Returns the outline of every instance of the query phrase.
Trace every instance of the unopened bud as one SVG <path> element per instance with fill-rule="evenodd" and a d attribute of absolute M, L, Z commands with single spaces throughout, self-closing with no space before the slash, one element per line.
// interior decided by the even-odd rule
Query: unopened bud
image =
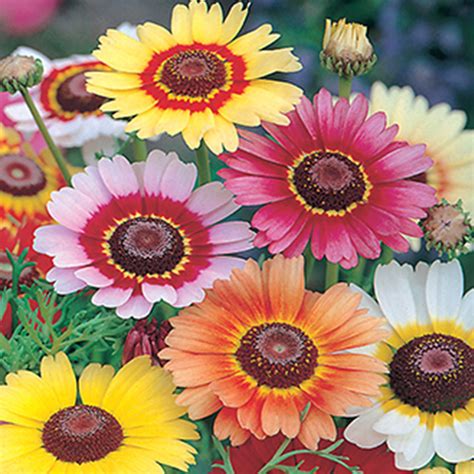
<path fill-rule="evenodd" d="M 39 59 L 27 56 L 15 56 L 13 55 L 0 59 L 0 92 L 8 92 L 12 94 L 16 93 L 23 87 L 29 88 L 36 85 L 41 81 L 43 72 L 43 66 L 41 60 Z"/>

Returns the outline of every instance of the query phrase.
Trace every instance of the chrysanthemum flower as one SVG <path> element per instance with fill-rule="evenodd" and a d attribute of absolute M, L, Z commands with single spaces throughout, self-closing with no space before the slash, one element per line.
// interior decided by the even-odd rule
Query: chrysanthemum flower
<path fill-rule="evenodd" d="M 395 262 L 378 268 L 375 275 L 375 291 L 380 307 L 366 294 L 361 305 L 392 327 L 392 334 L 386 342 L 371 346 L 362 352 L 375 356 L 388 365 L 389 371 L 382 394 L 370 410 L 361 410 L 360 416 L 349 425 L 345 432 L 346 438 L 364 448 L 371 448 L 387 442 L 389 448 L 395 453 L 396 465 L 402 469 L 418 469 L 427 464 L 435 454 L 449 462 L 456 463 L 471 459 L 474 455 L 473 425 L 474 421 L 474 290 L 469 291 L 463 298 L 463 276 L 460 264 L 456 260 L 447 264 L 436 262 L 430 267 L 424 263 L 419 263 L 414 271 L 410 265 L 401 266 Z"/>
<path fill-rule="evenodd" d="M 160 358 L 170 360 L 164 367 L 173 373 L 175 384 L 186 389 L 178 396 L 177 403 L 188 406 L 191 419 L 200 419 L 219 411 L 214 426 L 215 435 L 221 439 L 230 436 L 232 444 L 239 445 L 246 441 L 251 433 L 260 439 L 282 432 L 285 436 L 298 438 L 307 448 L 316 449 L 319 439 L 335 439 L 337 429 L 330 415 L 344 416 L 350 406 L 371 406 L 370 396 L 378 394 L 378 385 L 385 379 L 377 372 L 384 371 L 383 364 L 374 358 L 341 352 L 382 339 L 383 333 L 376 318 L 368 317 L 365 310 L 359 310 L 360 296 L 352 293 L 345 284 L 335 285 L 323 295 L 304 290 L 303 258 L 287 259 L 279 255 L 264 263 L 262 271 L 254 260 L 249 260 L 243 270 L 235 270 L 229 281 L 217 281 L 201 303 L 186 309 L 170 321 L 174 328 L 165 341 L 169 346 L 159 353 Z M 309 403 L 309 411 L 302 422 L 300 416 Z"/>
<path fill-rule="evenodd" d="M 44 148 L 38 151 L 29 143 L 23 140 L 20 134 L 11 128 L 7 128 L 0 124 L 0 219 L 10 215 L 20 221 L 24 218 L 38 220 L 49 220 L 46 208 L 46 204 L 50 197 L 51 192 L 64 185 L 63 177 L 48 149 Z"/>
<path fill-rule="evenodd" d="M 185 306 L 204 297 L 203 289 L 211 286 L 215 279 L 227 277 L 232 268 L 243 266 L 244 260 L 223 255 L 250 249 L 253 235 L 247 223 L 235 221 L 215 224 L 238 209 L 230 192 L 217 182 L 210 183 L 193 191 L 197 173 L 195 165 L 182 163 L 176 154 L 153 151 L 145 163 L 130 164 L 123 156 L 101 159 L 96 167 L 89 167 L 72 178 L 72 188 L 68 187 L 54 193 L 48 206 L 51 216 L 60 224 L 40 228 L 36 233 L 34 249 L 53 257 L 55 266 L 47 275 L 48 281 L 54 281 L 56 291 L 61 294 L 71 293 L 88 285 L 99 289 L 91 299 L 94 304 L 117 308 L 117 314 L 123 317 L 141 318 L 149 314 L 153 303 L 163 300 L 176 307 Z"/>
<path fill-rule="evenodd" d="M 100 111 L 100 106 L 104 103 L 104 99 L 87 91 L 85 85 L 85 73 L 89 71 L 104 71 L 110 69 L 92 56 L 82 55 L 76 55 L 63 59 L 50 60 L 39 52 L 29 48 L 19 48 L 16 53 L 40 58 L 43 63 L 44 69 L 43 79 L 39 85 L 31 90 L 31 95 L 46 126 L 57 145 L 64 147 L 81 147 L 94 141 L 98 149 L 102 143 L 106 148 L 113 137 L 122 137 L 124 133 L 124 122 L 114 120 Z M 6 106 L 5 112 L 9 118 L 15 122 L 19 131 L 29 133 L 37 130 L 37 126 L 26 104 L 22 101 Z"/>
<path fill-rule="evenodd" d="M 0 424 L 0 471 L 15 474 L 31 473 L 70 472 L 86 474 L 100 472 L 108 473 L 131 472 L 164 474 L 163 464 L 187 471 L 189 464 L 194 464 L 194 448 L 182 440 L 198 439 L 198 435 L 193 424 L 180 418 L 186 411 L 176 405 L 171 378 L 159 367 L 153 367 L 149 358 L 145 356 L 135 359 L 122 368 L 114 375 L 113 367 L 91 364 L 83 371 L 78 383 L 68 358 L 63 352 L 53 356 L 44 357 L 41 363 L 41 376 L 25 370 L 9 374 L 6 379 L 7 385 L 0 386 L 0 418 L 5 424 Z M 76 400 L 79 391 L 81 401 L 80 405 Z"/>
<path fill-rule="evenodd" d="M 313 255 L 318 259 L 324 257 L 347 268 L 356 266 L 358 255 L 372 259 L 380 256 L 380 241 L 397 251 L 408 251 L 408 243 L 401 234 L 421 237 L 422 231 L 411 219 L 426 216 L 424 209 L 435 204 L 434 191 L 430 186 L 407 179 L 427 170 L 432 161 L 425 157 L 423 145 L 411 146 L 393 140 L 397 132 L 397 126 L 386 128 L 385 114 L 379 113 L 367 118 L 368 102 L 361 94 L 349 105 L 346 99 L 340 99 L 333 105 L 331 95 L 323 88 L 315 97 L 313 105 L 306 97 L 289 116 L 291 123 L 287 128 L 264 123 L 266 130 L 275 141 L 243 130 L 239 149 L 234 153 L 219 157 L 232 169 L 221 170 L 220 175 L 226 179 L 226 187 L 237 195 L 237 203 L 247 205 L 265 205 L 253 216 L 252 225 L 260 231 L 255 240 L 256 247 L 268 246 L 271 253 L 282 252 L 289 257 L 301 254 L 310 239 Z"/>
<path fill-rule="evenodd" d="M 263 50 L 279 38 L 268 24 L 235 39 L 245 21 L 248 11 L 241 2 L 235 3 L 224 21 L 221 5 L 214 3 L 209 9 L 205 0 L 190 0 L 189 6 L 178 4 L 173 9 L 170 32 L 161 26 L 149 22 L 137 27 L 138 41 L 115 30 L 110 30 L 100 40 L 100 47 L 94 53 L 98 59 L 112 68 L 113 72 L 89 73 L 88 90 L 100 96 L 113 99 L 102 106 L 102 110 L 115 113 L 115 118 L 134 117 L 125 129 L 129 132 L 137 131 L 139 137 L 144 139 L 163 132 L 173 135 L 181 133 L 189 148 L 197 148 L 202 139 L 214 153 L 221 153 L 222 149 L 235 150 L 238 144 L 238 136 L 234 125 L 257 126 L 264 120 L 285 125 L 289 121 L 283 114 L 293 109 L 302 94 L 300 89 L 287 83 L 261 78 L 276 72 L 294 72 L 302 69 L 291 48 Z"/>
<path fill-rule="evenodd" d="M 426 153 L 433 161 L 433 166 L 427 171 L 421 173 L 415 178 L 419 181 L 428 183 L 436 189 L 438 199 L 444 198 L 451 202 L 457 202 L 461 197 L 465 208 L 474 215 L 474 194 L 472 190 L 472 185 L 474 173 L 474 130 L 464 130 L 467 119 L 465 112 L 458 110 L 452 110 L 447 103 L 440 103 L 430 108 L 427 99 L 422 96 L 416 96 L 413 90 L 409 87 L 394 87 L 388 88 L 380 82 L 376 82 L 371 88 L 371 103 L 370 107 L 373 112 L 381 111 L 385 113 L 389 124 L 398 124 L 399 128 L 396 138 L 412 145 L 421 143 L 426 145 Z"/>

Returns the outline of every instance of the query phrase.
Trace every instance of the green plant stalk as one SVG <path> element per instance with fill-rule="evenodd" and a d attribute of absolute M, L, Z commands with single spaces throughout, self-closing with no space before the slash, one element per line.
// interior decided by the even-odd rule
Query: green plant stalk
<path fill-rule="evenodd" d="M 134 160 L 135 162 L 139 162 L 146 161 L 148 152 L 146 142 L 137 137 L 135 137 L 133 141 L 133 148 Z"/>
<path fill-rule="evenodd" d="M 305 268 L 305 275 L 306 285 L 308 286 L 311 280 L 312 275 L 314 270 L 315 260 L 315 259 L 312 253 L 310 245 L 308 243 L 308 245 L 304 252 Z"/>
<path fill-rule="evenodd" d="M 209 152 L 203 140 L 200 146 L 196 150 L 196 162 L 198 170 L 198 177 L 199 185 L 205 184 L 211 181 L 211 173 L 210 169 Z"/>
<path fill-rule="evenodd" d="M 326 267 L 325 284 L 325 288 L 326 290 L 338 282 L 339 272 L 339 265 L 327 261 Z"/>
<path fill-rule="evenodd" d="M 54 142 L 41 117 L 35 104 L 31 97 L 27 88 L 21 85 L 19 89 L 35 121 L 39 129 L 61 172 L 67 184 L 71 185 L 71 175 L 68 169 L 64 158 L 61 152 Z"/>
<path fill-rule="evenodd" d="M 291 441 L 291 438 L 286 438 L 275 453 L 268 463 L 262 468 L 258 471 L 258 474 L 265 474 L 269 472 L 271 470 L 279 463 L 279 460 Z"/>
<path fill-rule="evenodd" d="M 351 92 L 352 81 L 352 77 L 341 75 L 343 76 L 339 76 L 339 97 L 345 98 L 349 100 L 349 99 Z"/>
<path fill-rule="evenodd" d="M 364 274 L 367 262 L 365 258 L 361 257 L 360 258 L 358 265 L 351 270 L 350 275 L 350 281 L 360 286 L 364 278 Z"/>

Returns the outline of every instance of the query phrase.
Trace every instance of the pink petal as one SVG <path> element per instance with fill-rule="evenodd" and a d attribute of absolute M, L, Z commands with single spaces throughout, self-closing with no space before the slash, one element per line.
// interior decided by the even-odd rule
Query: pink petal
<path fill-rule="evenodd" d="M 374 259 L 379 257 L 381 251 L 380 242 L 376 235 L 363 221 L 358 219 L 352 214 L 345 222 L 348 228 L 350 237 L 353 244 L 356 249 L 357 253 L 365 258 Z"/>
<path fill-rule="evenodd" d="M 93 296 L 92 303 L 97 306 L 104 306 L 110 308 L 114 308 L 122 305 L 126 303 L 130 298 L 133 292 L 133 287 L 124 288 L 113 286 L 108 287 L 99 289 Z"/>
<path fill-rule="evenodd" d="M 276 125 L 271 123 L 263 122 L 262 126 L 266 132 L 274 138 L 281 146 L 281 148 L 285 149 L 293 158 L 291 160 L 287 160 L 286 163 L 288 165 L 292 164 L 297 157 L 304 153 L 303 147 L 298 143 L 294 142 L 285 132 L 286 127 Z M 242 145 L 239 146 L 242 148 Z"/>
<path fill-rule="evenodd" d="M 325 254 L 327 242 L 326 229 L 326 217 L 319 216 L 314 218 L 314 224 L 311 239 L 311 246 L 312 252 L 315 258 L 319 260 L 322 259 Z"/>
<path fill-rule="evenodd" d="M 237 196 L 236 202 L 243 205 L 251 205 L 264 204 L 284 199 L 290 196 L 290 190 L 286 181 L 268 178 L 251 176 L 247 177 L 235 178 L 226 181 L 225 186 Z"/>
<path fill-rule="evenodd" d="M 399 228 L 399 222 L 397 218 L 388 212 L 369 204 L 368 205 L 360 206 L 356 209 L 355 215 L 366 223 L 376 234 L 383 235 L 389 235 L 398 232 Z"/>
<path fill-rule="evenodd" d="M 98 170 L 105 185 L 114 197 L 127 196 L 133 194 L 138 194 L 140 191 L 138 180 L 129 161 L 124 156 L 115 156 L 113 159 L 103 158 L 98 161 Z"/>
<path fill-rule="evenodd" d="M 305 96 L 303 96 L 300 103 L 296 106 L 296 110 L 301 121 L 313 141 L 314 149 L 322 148 L 322 144 L 320 141 L 318 126 L 317 121 L 312 102 Z"/>
<path fill-rule="evenodd" d="M 84 172 L 75 174 L 72 178 L 72 183 L 75 188 L 87 196 L 92 196 L 96 204 L 96 208 L 92 210 L 95 211 L 98 206 L 102 206 L 108 204 L 112 199 L 112 195 L 106 187 L 103 182 L 96 166 L 88 166 Z"/>
<path fill-rule="evenodd" d="M 277 143 L 267 138 L 245 130 L 239 130 L 239 134 L 242 138 L 239 143 L 239 150 L 246 152 L 268 161 L 281 164 L 286 166 L 292 164 L 295 158 L 298 154 L 292 157 L 291 150 L 281 146 Z"/>
<path fill-rule="evenodd" d="M 145 193 L 150 196 L 156 196 L 160 194 L 162 178 L 166 169 L 173 160 L 177 159 L 177 155 L 174 153 L 166 154 L 160 150 L 153 150 L 149 155 L 145 164 L 144 179 L 144 185 Z"/>
<path fill-rule="evenodd" d="M 397 252 L 404 253 L 408 252 L 410 248 L 408 241 L 399 234 L 394 234 L 389 236 L 383 236 L 382 240 L 384 244 L 385 244 Z"/>
<path fill-rule="evenodd" d="M 117 315 L 124 319 L 133 318 L 137 319 L 141 319 L 145 317 L 149 314 L 151 310 L 153 305 L 149 302 L 141 295 L 134 295 L 124 304 L 117 307 L 116 311 Z"/>
<path fill-rule="evenodd" d="M 353 138 L 366 119 L 368 111 L 368 101 L 363 94 L 358 94 L 351 104 L 346 116 L 346 119 L 344 129 L 341 129 L 341 143 L 351 143 Z"/>
<path fill-rule="evenodd" d="M 169 304 L 174 306 L 177 300 L 177 293 L 175 289 L 170 285 L 155 285 L 147 283 L 142 283 L 141 290 L 143 295 L 150 303 L 154 303 L 158 302 L 162 300 Z"/>
<path fill-rule="evenodd" d="M 342 136 L 341 132 L 344 128 L 344 126 L 349 108 L 349 104 L 347 100 L 343 99 L 339 99 L 335 105 L 334 112 L 333 123 L 326 138 L 326 147 L 330 149 L 338 149 L 341 143 Z"/>
<path fill-rule="evenodd" d="M 287 247 L 283 253 L 286 257 L 290 258 L 298 256 L 302 254 L 308 243 L 310 238 L 313 227 L 313 223 L 309 218 L 303 229 L 301 233 L 297 236 L 291 245 Z"/>
<path fill-rule="evenodd" d="M 266 234 L 265 232 L 261 231 L 259 232 L 258 232 L 253 242 L 254 246 L 257 248 L 262 248 L 270 244 L 272 241 Z"/>
<path fill-rule="evenodd" d="M 230 154 L 220 155 L 219 158 L 226 163 L 229 167 L 242 173 L 247 174 L 285 179 L 288 173 L 288 168 L 277 164 L 271 163 L 258 157 L 239 150 L 238 150 L 230 156 Z M 226 172 L 231 171 L 227 169 L 220 170 L 219 175 L 225 178 L 231 177 Z"/>
<path fill-rule="evenodd" d="M 273 254 L 279 253 L 288 248 L 298 237 L 302 233 L 305 228 L 306 224 L 312 217 L 305 212 L 300 215 L 295 223 L 285 235 L 280 239 L 271 243 L 269 247 L 269 251 Z"/>
<path fill-rule="evenodd" d="M 75 269 L 65 269 L 54 267 L 47 273 L 46 278 L 48 282 L 54 282 L 54 288 L 58 294 L 63 295 L 72 293 L 80 290 L 86 287 L 86 284 L 82 281 L 75 277 Z"/>
<path fill-rule="evenodd" d="M 313 102 L 315 111 L 317 117 L 318 127 L 320 134 L 320 138 L 326 149 L 327 145 L 326 143 L 331 135 L 332 131 L 333 123 L 333 112 L 332 97 L 330 93 L 326 89 L 322 88 L 319 93 L 315 95 Z"/>
<path fill-rule="evenodd" d="M 107 287 L 113 284 L 114 280 L 109 278 L 104 275 L 96 268 L 91 266 L 75 271 L 75 276 L 86 283 L 90 286 L 100 288 Z"/>
<path fill-rule="evenodd" d="M 194 187 L 197 175 L 197 167 L 192 163 L 187 164 L 177 159 L 171 161 L 164 171 L 160 186 L 160 192 L 163 197 L 168 197 L 175 201 L 182 202 L 189 198 Z"/>
<path fill-rule="evenodd" d="M 335 218 L 330 218 L 326 220 L 327 226 L 326 228 L 327 242 L 325 254 L 328 260 L 333 263 L 338 263 L 344 258 L 351 258 L 355 253 L 351 240 L 344 224 L 341 219 Z"/>

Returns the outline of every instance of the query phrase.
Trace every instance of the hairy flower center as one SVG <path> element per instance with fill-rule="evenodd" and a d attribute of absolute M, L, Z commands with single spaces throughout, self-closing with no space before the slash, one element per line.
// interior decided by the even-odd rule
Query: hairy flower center
<path fill-rule="evenodd" d="M 285 323 L 266 323 L 261 325 L 252 327 L 242 338 L 236 356 L 243 370 L 256 380 L 259 385 L 264 385 L 273 388 L 286 388 L 297 386 L 312 376 L 317 365 L 318 351 L 311 339 L 302 330 Z"/>
<path fill-rule="evenodd" d="M 119 449 L 124 438 L 122 427 L 113 415 L 98 407 L 86 405 L 76 405 L 59 411 L 52 415 L 43 427 L 42 440 L 44 448 L 60 461 L 79 464 L 97 461 L 103 458 L 108 454 Z"/>
<path fill-rule="evenodd" d="M 0 251 L 0 291 L 12 287 L 13 280 L 12 275 L 13 269 L 10 261 L 5 251 Z M 21 273 L 19 280 L 19 285 L 31 286 L 33 282 L 39 275 L 37 271 L 35 266 L 26 267 Z"/>
<path fill-rule="evenodd" d="M 66 79 L 59 87 L 57 91 L 57 101 L 63 110 L 69 112 L 84 113 L 93 112 L 99 109 L 106 99 L 91 93 L 86 90 L 86 80 L 85 73 L 89 71 L 82 71 Z"/>
<path fill-rule="evenodd" d="M 167 59 L 162 68 L 161 74 L 158 81 L 167 87 L 171 93 L 180 96 L 197 97 L 206 98 L 211 92 L 224 86 L 227 81 L 227 70 L 224 61 L 214 53 L 203 50 L 190 50 L 177 53 Z"/>
<path fill-rule="evenodd" d="M 367 190 L 367 185 L 361 167 L 346 156 L 336 152 L 317 151 L 305 157 L 301 163 L 294 169 L 293 182 L 298 193 L 308 205 L 314 209 L 320 209 L 324 211 L 340 211 L 347 210 L 351 205 L 362 202 Z"/>
<path fill-rule="evenodd" d="M 109 243 L 113 260 L 126 271 L 141 276 L 156 274 L 161 275 L 174 269 L 183 258 L 185 249 L 183 238 L 177 229 L 162 219 L 147 217 L 137 217 L 129 220 L 119 225 L 110 238 Z"/>
<path fill-rule="evenodd" d="M 34 196 L 46 187 L 46 179 L 45 175 L 39 166 L 32 159 L 22 155 L 10 154 L 12 155 L 5 155 L 0 157 L 0 191 L 6 192 L 15 196 Z"/>
<path fill-rule="evenodd" d="M 399 399 L 408 404 L 419 408 L 423 411 L 434 413 L 440 411 L 450 411 L 464 407 L 474 395 L 474 350 L 462 340 L 448 335 L 434 333 L 413 339 L 398 350 L 394 356 L 390 366 L 390 385 Z"/>

